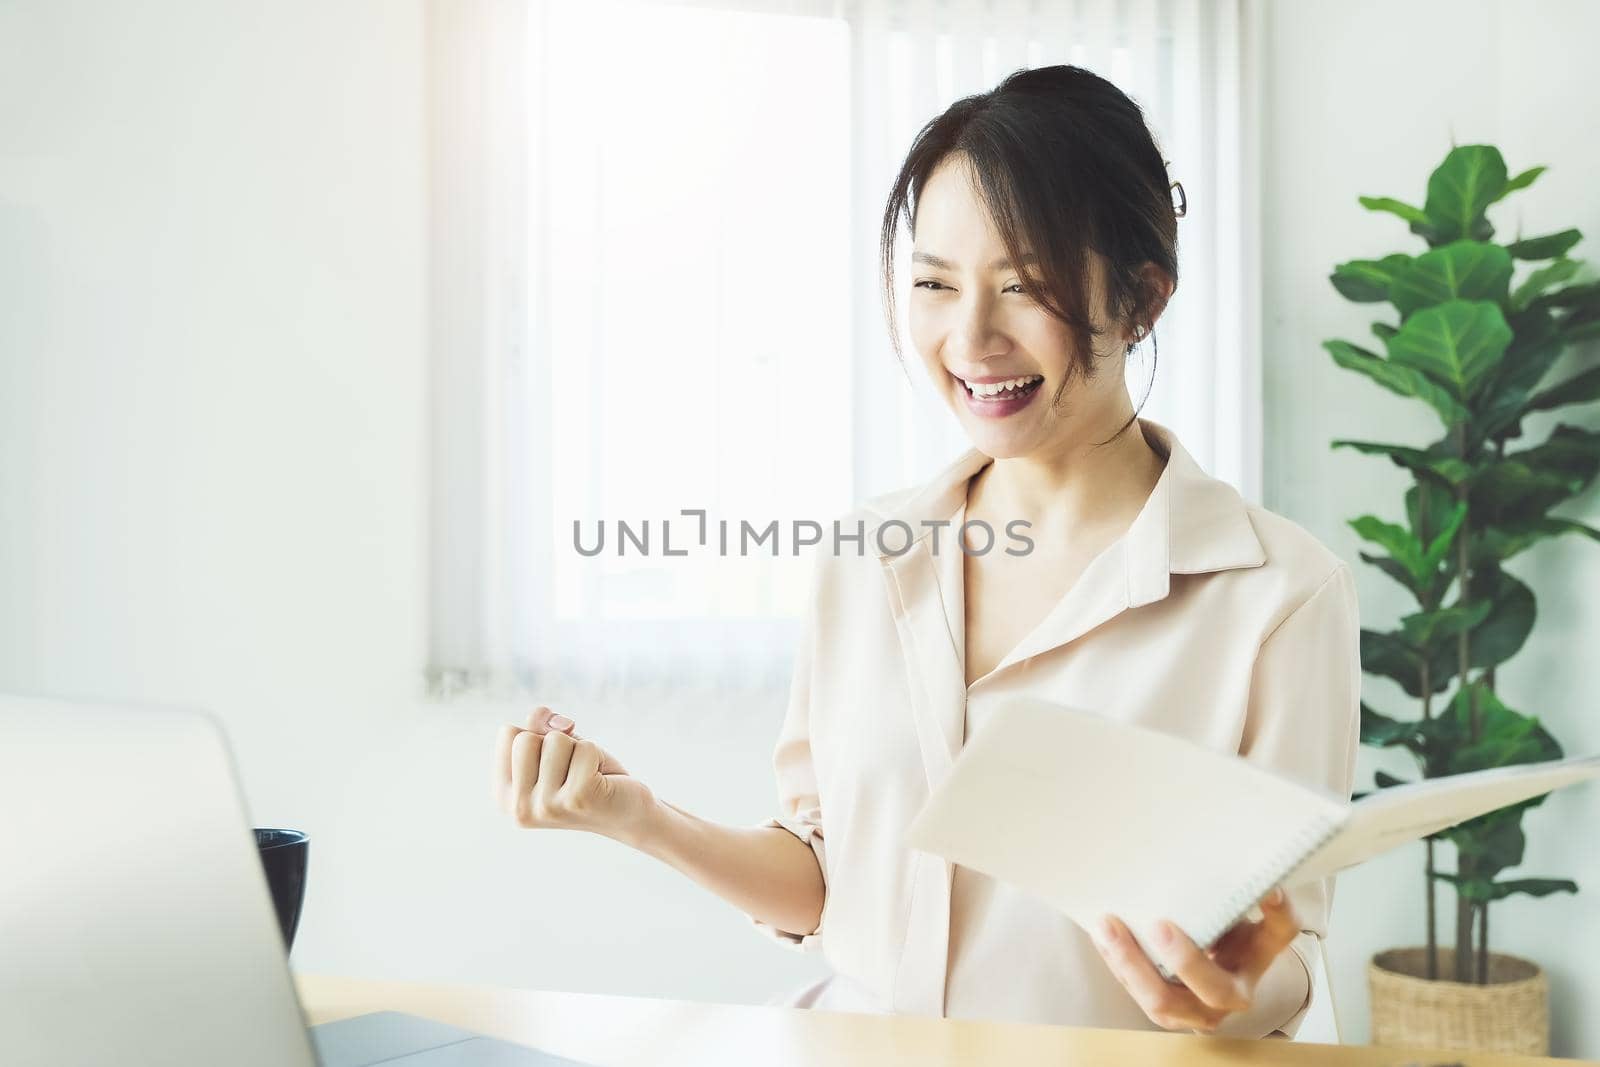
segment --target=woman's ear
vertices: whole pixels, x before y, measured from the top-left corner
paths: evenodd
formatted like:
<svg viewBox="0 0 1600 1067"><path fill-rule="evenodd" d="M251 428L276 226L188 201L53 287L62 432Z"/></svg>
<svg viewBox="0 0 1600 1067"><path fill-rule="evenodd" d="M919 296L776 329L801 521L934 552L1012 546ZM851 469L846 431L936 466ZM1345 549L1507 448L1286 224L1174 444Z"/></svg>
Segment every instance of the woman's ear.
<svg viewBox="0 0 1600 1067"><path fill-rule="evenodd" d="M1148 336L1161 316L1175 288L1175 284L1169 275L1154 263L1147 261L1139 270L1141 293L1139 303L1141 311L1133 325L1138 331L1138 335L1132 339L1136 342Z"/></svg>

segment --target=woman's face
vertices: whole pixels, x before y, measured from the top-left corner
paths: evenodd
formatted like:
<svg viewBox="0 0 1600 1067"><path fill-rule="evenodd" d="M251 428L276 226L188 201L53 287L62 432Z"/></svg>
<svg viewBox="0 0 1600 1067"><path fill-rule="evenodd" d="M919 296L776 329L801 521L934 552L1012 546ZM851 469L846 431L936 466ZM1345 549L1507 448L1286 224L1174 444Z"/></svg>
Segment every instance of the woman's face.
<svg viewBox="0 0 1600 1067"><path fill-rule="evenodd" d="M1126 339L1121 330L1109 330L1095 339L1097 375L1073 377L1054 407L1051 400L1068 379L1074 342L1067 327L1034 301L1019 285L1019 269L1008 262L1005 247L959 155L943 161L928 179L918 203L908 318L912 339L938 391L954 411L975 447L993 458L1015 457L1103 439L1118 430L1131 410L1122 372ZM1091 255L1091 293L1096 325L1103 325L1101 259ZM1033 251L1025 250L1023 270L1036 270L1027 262Z"/></svg>

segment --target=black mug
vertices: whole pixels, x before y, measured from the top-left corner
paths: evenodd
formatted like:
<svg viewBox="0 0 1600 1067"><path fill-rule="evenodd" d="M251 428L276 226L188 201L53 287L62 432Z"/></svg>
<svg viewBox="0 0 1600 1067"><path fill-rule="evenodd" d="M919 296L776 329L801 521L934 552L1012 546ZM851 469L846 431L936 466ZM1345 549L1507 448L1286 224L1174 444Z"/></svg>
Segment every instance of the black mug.
<svg viewBox="0 0 1600 1067"><path fill-rule="evenodd" d="M258 849L285 946L286 954L291 950L304 898L309 846L307 834L295 830L256 828L254 832Z"/></svg>

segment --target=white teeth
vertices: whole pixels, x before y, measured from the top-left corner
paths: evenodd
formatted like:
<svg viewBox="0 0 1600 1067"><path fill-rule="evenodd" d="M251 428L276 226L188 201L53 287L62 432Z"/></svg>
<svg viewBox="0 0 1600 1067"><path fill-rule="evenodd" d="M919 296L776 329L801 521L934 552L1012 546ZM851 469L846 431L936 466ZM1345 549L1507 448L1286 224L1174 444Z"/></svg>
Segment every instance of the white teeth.
<svg viewBox="0 0 1600 1067"><path fill-rule="evenodd" d="M1030 375L994 383L982 384L967 382L963 379L963 383L974 395L989 397L996 396L1004 392L1017 390L1028 386L1038 381L1042 381L1042 376Z"/></svg>

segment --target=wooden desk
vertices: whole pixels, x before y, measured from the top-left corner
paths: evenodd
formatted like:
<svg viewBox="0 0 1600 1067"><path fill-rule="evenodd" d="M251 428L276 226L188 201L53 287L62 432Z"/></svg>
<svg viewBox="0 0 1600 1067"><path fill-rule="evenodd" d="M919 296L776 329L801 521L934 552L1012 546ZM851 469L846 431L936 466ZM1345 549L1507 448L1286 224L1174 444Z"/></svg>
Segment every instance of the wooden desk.
<svg viewBox="0 0 1600 1067"><path fill-rule="evenodd" d="M1214 1067L1247 1064L1391 1067L1460 1064L1470 1067L1526 1067L1575 1064L1582 1061L1513 1056L1294 1043L1281 1040L1250 1041L1175 1034L865 1015L601 995L457 986L431 986L300 974L296 980L311 1025L380 1010L403 1011L605 1067L751 1067L888 1067L898 1065L979 1067L1147 1065L1154 1067Z"/></svg>

